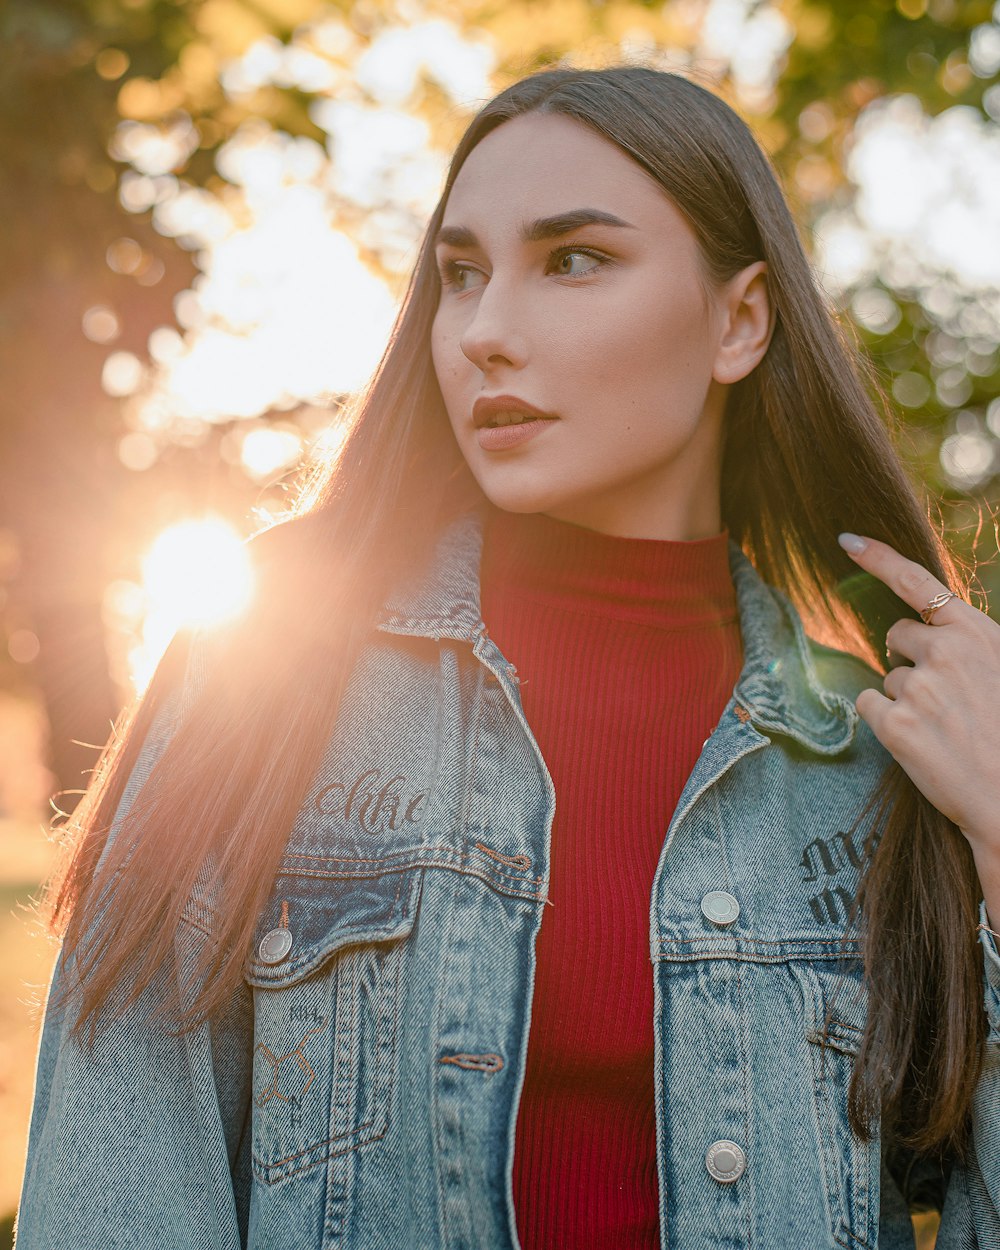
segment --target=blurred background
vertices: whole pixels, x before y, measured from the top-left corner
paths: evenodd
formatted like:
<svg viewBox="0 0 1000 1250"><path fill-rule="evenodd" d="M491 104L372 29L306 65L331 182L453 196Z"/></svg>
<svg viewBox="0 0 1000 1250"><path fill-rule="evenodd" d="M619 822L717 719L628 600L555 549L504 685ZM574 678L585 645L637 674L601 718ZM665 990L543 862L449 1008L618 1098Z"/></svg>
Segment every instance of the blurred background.
<svg viewBox="0 0 1000 1250"><path fill-rule="evenodd" d="M54 951L30 916L60 825L74 806L119 711L146 683L177 625L238 613L251 588L242 541L286 508L299 470L337 447L339 409L376 366L450 151L473 111L512 79L543 66L629 60L692 72L731 102L759 134L779 169L818 275L844 323L875 360L903 454L955 549L977 564L985 590L998 582L995 513L1000 467L1000 5L978 0L503 0L360 0L8 0L0 9L0 859L0 1209L7 1237L21 1181L39 1009ZM932 1245L933 1219L920 1232Z"/></svg>

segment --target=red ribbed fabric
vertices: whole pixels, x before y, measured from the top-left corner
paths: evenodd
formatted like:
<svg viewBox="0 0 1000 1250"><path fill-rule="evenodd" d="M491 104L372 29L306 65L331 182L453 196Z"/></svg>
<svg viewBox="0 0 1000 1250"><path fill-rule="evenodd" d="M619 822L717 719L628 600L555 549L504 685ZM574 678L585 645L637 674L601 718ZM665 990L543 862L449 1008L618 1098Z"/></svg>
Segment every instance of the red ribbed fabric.
<svg viewBox="0 0 1000 1250"><path fill-rule="evenodd" d="M726 533L692 543L607 536L539 514L517 515L496 510L486 522L482 568L482 617L502 652L517 668L524 711L554 781L557 799L552 835L550 899L540 927L526 1070L517 1123L513 1181L518 1233L523 1250L655 1250L659 1245L653 1066L653 985L648 943L651 887L665 833L685 781L730 696L743 661L736 600L728 565Z"/></svg>

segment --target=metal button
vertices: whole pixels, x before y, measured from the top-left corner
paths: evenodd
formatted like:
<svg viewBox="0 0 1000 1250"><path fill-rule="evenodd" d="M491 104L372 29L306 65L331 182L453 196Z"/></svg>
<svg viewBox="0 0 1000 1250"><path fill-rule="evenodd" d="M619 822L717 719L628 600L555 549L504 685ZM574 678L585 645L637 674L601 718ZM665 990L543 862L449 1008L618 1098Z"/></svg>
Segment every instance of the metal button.
<svg viewBox="0 0 1000 1250"><path fill-rule="evenodd" d="M279 963L285 959L291 950L293 940L291 932L285 928L275 928L267 933L259 944L258 952L261 962L271 965Z"/></svg>
<svg viewBox="0 0 1000 1250"><path fill-rule="evenodd" d="M734 1142L726 1140L718 1140L709 1147L705 1157L706 1168L712 1177L721 1183L727 1184L736 1181L744 1172L746 1165L746 1157L742 1148Z"/></svg>
<svg viewBox="0 0 1000 1250"><path fill-rule="evenodd" d="M738 917L740 913L739 903L735 897L727 892L721 891L712 891L705 895L701 903L701 908L704 915L713 924L721 926L727 926L733 923Z"/></svg>

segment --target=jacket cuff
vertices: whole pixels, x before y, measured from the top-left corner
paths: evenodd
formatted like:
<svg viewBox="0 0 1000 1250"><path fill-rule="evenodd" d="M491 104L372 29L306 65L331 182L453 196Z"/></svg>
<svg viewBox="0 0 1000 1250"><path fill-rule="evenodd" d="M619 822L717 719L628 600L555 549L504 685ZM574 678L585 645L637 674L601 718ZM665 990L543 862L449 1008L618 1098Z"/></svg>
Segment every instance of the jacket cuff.
<svg viewBox="0 0 1000 1250"><path fill-rule="evenodd" d="M989 1022L989 1041L1000 1042L1000 951L995 938L985 929L979 929L979 936L983 950L984 964L984 976L985 1006ZM979 920L982 925L989 925L985 902L980 901Z"/></svg>

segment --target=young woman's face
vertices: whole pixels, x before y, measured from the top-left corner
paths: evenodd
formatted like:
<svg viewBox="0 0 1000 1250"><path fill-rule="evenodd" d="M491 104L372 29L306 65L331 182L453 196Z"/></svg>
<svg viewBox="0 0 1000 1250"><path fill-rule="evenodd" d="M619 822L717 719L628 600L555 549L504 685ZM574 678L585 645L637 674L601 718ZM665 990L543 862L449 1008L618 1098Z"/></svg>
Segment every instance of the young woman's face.
<svg viewBox="0 0 1000 1250"><path fill-rule="evenodd" d="M697 240L688 222L651 177L615 145L570 117L534 113L505 122L478 144L464 163L448 198L436 252L444 284L431 333L434 367L455 437L481 489L495 505L513 512L540 512L593 529L621 536L688 539L707 536L720 530L719 483L725 386L732 374L732 292L708 290L701 276ZM526 408L539 410L545 417L518 426ZM741 333L752 338L744 316Z"/></svg>

